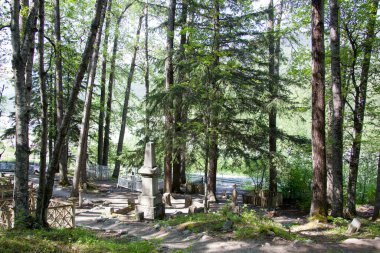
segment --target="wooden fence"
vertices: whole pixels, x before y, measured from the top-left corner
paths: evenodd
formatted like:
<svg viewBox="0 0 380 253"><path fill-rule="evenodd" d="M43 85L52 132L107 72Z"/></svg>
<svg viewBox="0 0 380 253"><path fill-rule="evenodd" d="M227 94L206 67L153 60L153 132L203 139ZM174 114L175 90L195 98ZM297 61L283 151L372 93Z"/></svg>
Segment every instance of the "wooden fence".
<svg viewBox="0 0 380 253"><path fill-rule="evenodd" d="M61 227L75 227L75 207L74 203L64 202L63 201L51 200L48 209L48 214L47 220L49 225L54 228ZM10 180L6 180L2 179L0 182L0 228L4 228L8 229L13 227L14 223L13 196L13 182ZM35 216L36 208L36 198L35 191L32 184L29 188L29 205L30 211L32 216Z"/></svg>

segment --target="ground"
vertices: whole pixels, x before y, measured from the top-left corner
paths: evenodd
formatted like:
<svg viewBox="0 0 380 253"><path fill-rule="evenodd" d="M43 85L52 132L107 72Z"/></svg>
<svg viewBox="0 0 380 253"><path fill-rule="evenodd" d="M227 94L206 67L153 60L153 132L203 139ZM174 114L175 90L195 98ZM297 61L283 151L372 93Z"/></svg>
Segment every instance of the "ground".
<svg viewBox="0 0 380 253"><path fill-rule="evenodd" d="M278 210L277 216L272 219L277 223L281 224L293 235L299 236L300 239L285 239L275 234L265 234L252 239L236 239L234 231L226 232L195 231L180 225L170 226L168 222L145 221L141 222L134 221L132 216L110 213L110 207L117 211L127 213L129 203L136 199L139 193L116 187L116 181L103 181L95 184L95 188L84 194L84 202L82 207L76 209L76 225L96 232L100 234L117 238L129 235L148 240L158 240L161 252L380 252L380 241L379 228L372 233L347 235L344 230L334 230L331 225L314 222L308 222L306 214L292 207L288 207ZM176 217L189 215L184 207L184 195L176 195L172 202L173 207L167 208L167 217ZM57 186L54 191L54 197L66 200L69 195L70 188ZM219 203L213 204L211 210L215 211L225 206L224 200ZM198 195L193 195L194 201L201 201L202 197ZM362 212L368 215L368 208L363 207ZM256 212L265 214L265 210L257 209Z"/></svg>

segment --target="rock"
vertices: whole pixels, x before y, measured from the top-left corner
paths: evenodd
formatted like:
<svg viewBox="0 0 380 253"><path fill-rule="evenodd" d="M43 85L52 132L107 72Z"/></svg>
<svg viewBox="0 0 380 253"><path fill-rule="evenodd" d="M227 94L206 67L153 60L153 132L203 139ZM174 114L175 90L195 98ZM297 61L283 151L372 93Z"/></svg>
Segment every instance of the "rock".
<svg viewBox="0 0 380 253"><path fill-rule="evenodd" d="M262 244L262 247L270 247L270 243L266 242L263 246Z"/></svg>
<svg viewBox="0 0 380 253"><path fill-rule="evenodd" d="M105 212L104 210L105 215L109 216L113 215L111 214L114 213L114 208L112 207L105 207Z"/></svg>
<svg viewBox="0 0 380 253"><path fill-rule="evenodd" d="M267 230L267 235L270 237L275 237L275 233L273 231L269 230L268 232Z"/></svg>
<svg viewBox="0 0 380 253"><path fill-rule="evenodd" d="M136 221L139 221L140 222L144 220L144 212L137 212L136 215Z"/></svg>
<svg viewBox="0 0 380 253"><path fill-rule="evenodd" d="M128 233L126 230L119 230L118 234L120 235L124 235Z"/></svg>
<svg viewBox="0 0 380 253"><path fill-rule="evenodd" d="M188 235L191 234L191 231L189 230L185 230L182 232L184 235Z"/></svg>
<svg viewBox="0 0 380 253"><path fill-rule="evenodd" d="M170 206L172 206L171 201L171 194L169 193L164 193L162 197L162 201L165 205Z"/></svg>
<svg viewBox="0 0 380 253"><path fill-rule="evenodd" d="M304 243L309 244L310 244L314 242L310 239L308 239L304 241Z"/></svg>
<svg viewBox="0 0 380 253"><path fill-rule="evenodd" d="M347 231L347 233L351 234L356 232L360 229L361 225L361 222L356 218L355 217L349 225Z"/></svg>
<svg viewBox="0 0 380 253"><path fill-rule="evenodd" d="M230 219L226 219L228 220L224 223L223 228L224 231L232 231L233 225L234 224L233 221L230 220Z"/></svg>
<svg viewBox="0 0 380 253"><path fill-rule="evenodd" d="M154 227L155 230L159 230L161 227L161 225L160 224L156 224Z"/></svg>
<svg viewBox="0 0 380 253"><path fill-rule="evenodd" d="M298 240L294 240L292 244L292 247L297 247L301 246L301 242Z"/></svg>
<svg viewBox="0 0 380 253"><path fill-rule="evenodd" d="M103 206L106 206L111 204L111 202L106 200L106 201L103 202Z"/></svg>
<svg viewBox="0 0 380 253"><path fill-rule="evenodd" d="M225 189L222 193L221 198L223 199L227 199L228 197Z"/></svg>
<svg viewBox="0 0 380 253"><path fill-rule="evenodd" d="M266 216L270 218L277 217L279 216L278 212L275 210L271 210L273 211L268 211Z"/></svg>
<svg viewBox="0 0 380 253"><path fill-rule="evenodd" d="M341 242L344 244L353 244L360 245L362 244L362 240L355 238L351 238L347 239Z"/></svg>
<svg viewBox="0 0 380 253"><path fill-rule="evenodd" d="M192 205L192 196L190 195L186 195L185 198L185 208L186 208Z"/></svg>
<svg viewBox="0 0 380 253"><path fill-rule="evenodd" d="M193 202L193 203L189 208L189 213L200 213L204 212L204 205L201 203L197 202Z"/></svg>
<svg viewBox="0 0 380 253"><path fill-rule="evenodd" d="M107 218L105 218L101 216L97 218L96 217L96 222L101 223L99 222L104 222L109 219Z"/></svg>
<svg viewBox="0 0 380 253"><path fill-rule="evenodd" d="M199 241L202 242L208 241L212 239L213 238L209 236L205 234L205 235L202 236Z"/></svg>

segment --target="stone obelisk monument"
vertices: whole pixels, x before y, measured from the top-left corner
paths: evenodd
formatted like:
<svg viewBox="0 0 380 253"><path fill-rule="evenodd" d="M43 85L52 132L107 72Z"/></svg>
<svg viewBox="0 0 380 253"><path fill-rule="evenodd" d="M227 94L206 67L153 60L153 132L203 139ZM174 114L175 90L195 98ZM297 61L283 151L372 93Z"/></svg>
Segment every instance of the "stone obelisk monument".
<svg viewBox="0 0 380 253"><path fill-rule="evenodd" d="M144 159L144 164L138 171L142 178L142 192L138 198L138 203L136 206L136 213L143 212L145 219L159 219L164 217L165 213L165 207L162 201L162 197L158 189L158 178L160 174L160 169L156 166L154 144L153 142L148 142L146 145Z"/></svg>

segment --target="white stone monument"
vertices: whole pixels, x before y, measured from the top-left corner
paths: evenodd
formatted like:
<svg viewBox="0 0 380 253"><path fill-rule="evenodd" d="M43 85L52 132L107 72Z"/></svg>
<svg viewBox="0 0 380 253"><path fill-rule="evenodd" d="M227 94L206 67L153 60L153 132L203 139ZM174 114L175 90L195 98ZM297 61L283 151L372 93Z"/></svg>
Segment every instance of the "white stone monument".
<svg viewBox="0 0 380 253"><path fill-rule="evenodd" d="M146 145L144 159L144 164L138 171L142 178L142 192L138 198L138 203L136 206L136 213L144 212L144 219L159 219L164 217L165 213L165 207L162 201L162 197L158 189L158 178L160 174L160 169L156 166L155 157L154 143L149 141Z"/></svg>

